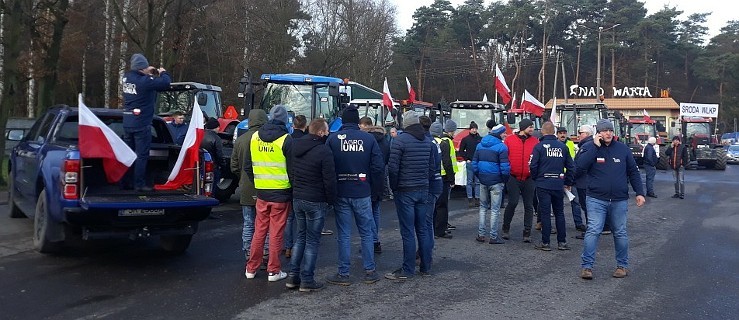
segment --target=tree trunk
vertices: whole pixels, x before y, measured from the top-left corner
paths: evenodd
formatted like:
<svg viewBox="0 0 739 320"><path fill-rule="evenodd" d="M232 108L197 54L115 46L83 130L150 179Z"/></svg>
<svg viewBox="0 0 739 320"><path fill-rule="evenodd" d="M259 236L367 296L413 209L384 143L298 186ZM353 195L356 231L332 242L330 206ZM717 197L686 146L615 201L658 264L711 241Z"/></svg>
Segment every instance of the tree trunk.
<svg viewBox="0 0 739 320"><path fill-rule="evenodd" d="M39 79L38 94L38 101L36 110L37 114L42 114L50 106L54 104L55 87L57 83L57 74L63 36L63 32L68 20L65 15L70 0L60 0L54 12L55 19L52 24L52 33L48 48L42 61L43 70L45 71L44 75Z"/></svg>
<svg viewBox="0 0 739 320"><path fill-rule="evenodd" d="M111 78L113 51L113 35L115 32L115 20L112 13L111 0L106 0L105 5L105 20L106 18L104 53L104 96L103 105L107 108L110 104L112 78Z"/></svg>
<svg viewBox="0 0 739 320"><path fill-rule="evenodd" d="M122 88L120 84L126 72L128 44L125 25L126 26L128 22L128 12L130 8L130 0L125 0L123 4L122 13L122 25L120 39L121 37L119 60L118 79L117 77L118 87L118 107L119 109L123 108L123 95Z"/></svg>
<svg viewBox="0 0 739 320"><path fill-rule="evenodd" d="M17 61L21 52L23 30L25 21L22 13L21 1L15 1L11 3L6 3L9 7L6 12L10 12L14 14L4 14L2 28L3 46L3 90L1 95L2 99L0 107L0 132L5 132L7 121L11 113L16 107L18 100L18 95L24 93L19 90L20 78L24 76L19 70L17 65ZM0 163L5 160L5 151L6 138L0 139ZM0 185L6 186L8 184L0 174Z"/></svg>

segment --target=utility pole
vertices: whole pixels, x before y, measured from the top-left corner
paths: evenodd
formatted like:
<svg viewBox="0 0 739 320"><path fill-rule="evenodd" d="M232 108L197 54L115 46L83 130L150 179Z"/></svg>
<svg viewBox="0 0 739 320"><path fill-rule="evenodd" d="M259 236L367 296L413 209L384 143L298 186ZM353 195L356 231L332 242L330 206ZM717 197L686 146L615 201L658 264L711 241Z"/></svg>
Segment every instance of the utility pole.
<svg viewBox="0 0 739 320"><path fill-rule="evenodd" d="M600 100L601 82L601 35L603 31L607 31L613 29L621 24L616 24L606 29L602 28L604 27L599 27L598 31L598 35L597 58L598 58L597 65L597 71L596 98L596 102L603 102Z"/></svg>
<svg viewBox="0 0 739 320"><path fill-rule="evenodd" d="M615 89L615 48L614 50L615 44L615 28L612 32L612 46L610 50L611 52L611 87Z"/></svg>

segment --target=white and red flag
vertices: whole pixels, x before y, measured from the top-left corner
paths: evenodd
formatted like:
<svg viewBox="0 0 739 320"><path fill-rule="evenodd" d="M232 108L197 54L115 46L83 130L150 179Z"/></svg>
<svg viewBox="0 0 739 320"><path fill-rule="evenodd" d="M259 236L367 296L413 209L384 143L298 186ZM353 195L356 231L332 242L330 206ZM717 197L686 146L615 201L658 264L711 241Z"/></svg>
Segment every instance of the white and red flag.
<svg viewBox="0 0 739 320"><path fill-rule="evenodd" d="M511 109L518 109L518 103L517 98L515 93L514 93L512 98Z"/></svg>
<svg viewBox="0 0 739 320"><path fill-rule="evenodd" d="M389 86L388 88L387 78L385 78L383 87L383 91L382 95L383 105L385 105L389 110L393 110L394 106L393 105L393 99L390 93Z"/></svg>
<svg viewBox="0 0 739 320"><path fill-rule="evenodd" d="M83 158L101 158L107 181L112 184L120 181L127 171L137 158L136 154L118 135L93 113L84 103L81 93L78 99L78 135L80 156Z"/></svg>
<svg viewBox="0 0 739 320"><path fill-rule="evenodd" d="M412 87L410 82L406 76L406 82L409 95L409 99L408 97L409 103L414 103L412 102L416 101L416 93L414 89Z"/></svg>
<svg viewBox="0 0 739 320"><path fill-rule="evenodd" d="M204 135L204 116L196 100L192 109L192 114L189 126L181 149L173 169L168 178L168 182L162 185L155 185L155 190L175 190L185 185L192 184L195 171L195 165L199 158L199 153L200 145Z"/></svg>
<svg viewBox="0 0 739 320"><path fill-rule="evenodd" d="M525 90L524 94L524 98L521 104L521 108L525 111L534 114L539 117L542 116L545 108L544 105L535 98L526 90Z"/></svg>
<svg viewBox="0 0 739 320"><path fill-rule="evenodd" d="M508 104L511 100L511 95L510 90L506 82L504 77L497 64L496 65L496 73L495 86L496 90L501 97L504 104Z"/></svg>
<svg viewBox="0 0 739 320"><path fill-rule="evenodd" d="M646 110L647 109L643 109L643 119L647 121L651 121L652 120L650 116Z"/></svg>

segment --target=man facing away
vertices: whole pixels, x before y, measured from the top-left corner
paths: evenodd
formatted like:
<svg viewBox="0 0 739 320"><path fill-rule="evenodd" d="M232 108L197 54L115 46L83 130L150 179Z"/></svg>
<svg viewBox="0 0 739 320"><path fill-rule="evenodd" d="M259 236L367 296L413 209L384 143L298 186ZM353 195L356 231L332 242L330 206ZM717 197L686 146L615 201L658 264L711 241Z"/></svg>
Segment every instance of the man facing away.
<svg viewBox="0 0 739 320"><path fill-rule="evenodd" d="M294 234L295 230L294 223L295 215L293 210L291 209L288 215L285 228L284 237L284 241L285 257L290 258L291 256L292 248L294 244ZM292 126L293 126L293 131L291 135L294 140L302 137L306 135L307 122L307 118L303 115L296 115L294 118Z"/></svg>
<svg viewBox="0 0 739 320"><path fill-rule="evenodd" d="M656 166L659 160L654 146L656 143L656 137L649 137L647 145L644 148L643 158L644 160L644 166L646 173L645 177L646 183L646 191L648 197L657 198L657 197L654 191L654 179L656 172Z"/></svg>
<svg viewBox="0 0 739 320"><path fill-rule="evenodd" d="M430 128L430 132L434 139L436 144L438 144L441 150L441 156L442 164L440 172L443 182L443 186L442 193L436 201L434 215L434 238L441 238L452 239L452 234L447 229L449 225L448 221L449 203L450 192L455 182L455 174L457 170L456 161L456 157L453 144L451 137L456 129L456 124L453 120L448 120L443 128L439 122L433 123Z"/></svg>
<svg viewBox="0 0 739 320"><path fill-rule="evenodd" d="M374 125L371 118L367 117L362 117L359 122L359 126L361 130L370 134L373 136L380 147L383 159L383 175L382 179L383 183L383 187L381 190L373 189L375 192L371 195L373 219L375 226L373 230L374 252L377 253L381 253L382 251L381 243L379 237L381 205L383 198L386 167L389 157L390 144L388 139L386 138L384 128Z"/></svg>
<svg viewBox="0 0 739 320"><path fill-rule="evenodd" d="M510 177L510 164L508 156L508 149L502 141L505 139L505 126L498 124L497 126L493 120L489 120L486 124L490 130L489 133L476 148L471 164L474 173L480 181L480 204L479 213L478 234L476 240L479 242L485 242L486 220L486 214L489 209L491 213L490 217L489 244L503 244L504 242L498 235L498 228L500 220L500 210L505 184Z"/></svg>

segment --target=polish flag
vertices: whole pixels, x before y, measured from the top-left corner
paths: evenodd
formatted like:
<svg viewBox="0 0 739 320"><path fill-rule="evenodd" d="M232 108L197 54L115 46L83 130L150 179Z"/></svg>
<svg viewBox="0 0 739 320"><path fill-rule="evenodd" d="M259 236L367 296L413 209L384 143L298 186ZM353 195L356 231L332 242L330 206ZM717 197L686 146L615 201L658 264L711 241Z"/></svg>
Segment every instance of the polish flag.
<svg viewBox="0 0 739 320"><path fill-rule="evenodd" d="M515 93L514 93L512 98L511 109L518 109L518 103L517 98Z"/></svg>
<svg viewBox="0 0 739 320"><path fill-rule="evenodd" d="M79 94L78 103L78 122L79 150L81 158L101 158L108 183L116 183L125 175L129 167L133 164L137 157L134 151L110 128L97 117L84 103L82 94Z"/></svg>
<svg viewBox="0 0 739 320"><path fill-rule="evenodd" d="M552 110L550 116L550 121L554 124L556 125L557 123L558 118L556 106L556 99L557 98L553 99L553 105Z"/></svg>
<svg viewBox="0 0 739 320"><path fill-rule="evenodd" d="M390 93L390 91L388 85L387 80L385 77L383 88L383 93L382 97L383 101L383 105L387 106L389 110L393 110L394 106L393 105L393 99Z"/></svg>
<svg viewBox="0 0 739 320"><path fill-rule="evenodd" d="M168 178L168 182L162 185L154 185L155 190L176 190L184 185L193 184L194 170L196 162L199 160L199 153L200 145L204 135L204 117L197 101L193 104L192 115L188 129L181 149L173 169Z"/></svg>
<svg viewBox="0 0 739 320"><path fill-rule="evenodd" d="M648 113L644 108L643 110L643 119L646 121L650 121L652 120L649 114Z"/></svg>
<svg viewBox="0 0 739 320"><path fill-rule="evenodd" d="M410 103L412 103L414 102L416 97L416 93L412 87L410 82L406 76L407 90L408 88L409 97L408 99Z"/></svg>
<svg viewBox="0 0 739 320"><path fill-rule="evenodd" d="M524 111L535 114L536 116L541 117L543 114L545 108L544 105L535 98L525 89L524 98L521 104L521 108L525 110Z"/></svg>
<svg viewBox="0 0 739 320"><path fill-rule="evenodd" d="M497 64L496 65L496 73L495 86L496 90L501 97L504 104L508 104L511 100L511 96L509 87L507 85L504 77Z"/></svg>

